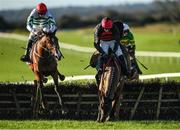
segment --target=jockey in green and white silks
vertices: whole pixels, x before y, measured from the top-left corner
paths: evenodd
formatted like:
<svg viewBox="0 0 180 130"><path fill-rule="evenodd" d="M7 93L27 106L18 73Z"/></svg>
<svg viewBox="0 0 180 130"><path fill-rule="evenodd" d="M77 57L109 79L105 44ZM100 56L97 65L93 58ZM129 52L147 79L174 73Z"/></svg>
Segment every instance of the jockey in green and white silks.
<svg viewBox="0 0 180 130"><path fill-rule="evenodd" d="M132 67L135 67L137 70L138 74L142 74L142 72L139 67L136 61L135 55L135 51L136 45L135 47L135 42L133 34L130 30L129 26L127 24L123 23L123 34L120 40L120 44L124 46L128 51L133 58L133 62L131 63L133 63Z"/></svg>
<svg viewBox="0 0 180 130"><path fill-rule="evenodd" d="M30 36L29 38L30 40L34 40L34 36L35 36L37 31L39 30L43 30L45 32L50 33L54 33L57 29L55 21L51 14L50 14L48 10L47 13L44 15L39 15L37 11L36 10L35 8L31 13L27 20L27 28L30 32Z"/></svg>
<svg viewBox="0 0 180 130"><path fill-rule="evenodd" d="M123 23L124 28L123 29L123 36L121 38L120 43L127 48L130 46L132 47L130 48L135 48L135 42L134 37L132 33L132 32L129 31L129 26L127 24Z"/></svg>
<svg viewBox="0 0 180 130"><path fill-rule="evenodd" d="M61 55L61 53L59 49L58 40L55 36L55 33L57 29L55 20L54 19L50 13L47 9L46 5L43 3L39 3L36 7L36 9L33 9L28 18L27 19L27 28L30 33L27 47L26 54L21 57L21 60L24 62L30 62L30 58L29 57L30 53L30 49L31 49L33 44L35 41L38 34L38 30L39 31L43 30L42 31L49 34L54 34L54 38L53 39L56 46L57 52L56 50L57 54L56 58L57 57L60 61Z"/></svg>

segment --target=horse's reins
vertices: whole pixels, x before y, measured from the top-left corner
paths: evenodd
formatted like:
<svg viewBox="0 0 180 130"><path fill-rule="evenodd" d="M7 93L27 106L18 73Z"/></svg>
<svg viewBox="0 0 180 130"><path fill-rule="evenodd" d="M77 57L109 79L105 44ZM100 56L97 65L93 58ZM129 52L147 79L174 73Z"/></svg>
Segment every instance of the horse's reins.
<svg viewBox="0 0 180 130"><path fill-rule="evenodd" d="M113 57L109 58L107 63L105 64L103 64L103 72L105 69L109 64L112 58ZM114 63L118 66L117 63L117 62ZM118 69L119 69L120 68L118 68Z"/></svg>

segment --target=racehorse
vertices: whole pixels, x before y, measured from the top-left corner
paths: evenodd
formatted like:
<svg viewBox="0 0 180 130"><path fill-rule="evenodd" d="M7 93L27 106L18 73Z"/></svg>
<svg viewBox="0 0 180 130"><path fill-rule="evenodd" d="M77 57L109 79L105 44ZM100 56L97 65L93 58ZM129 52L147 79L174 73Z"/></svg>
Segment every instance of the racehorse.
<svg viewBox="0 0 180 130"><path fill-rule="evenodd" d="M122 89L124 85L124 76L121 67L120 62L115 55L115 54L112 53L108 55L103 62L103 68L99 86L98 89L99 102L98 113L97 121L100 122L104 122L109 120L111 116L118 120L119 116L120 101L121 97Z"/></svg>
<svg viewBox="0 0 180 130"><path fill-rule="evenodd" d="M58 99L58 101L63 111L63 103L60 95L58 91L57 92L58 82L58 77L59 77L61 81L65 79L65 76L59 73L58 69L57 68L57 60L55 56L56 54L56 49L55 45L52 40L53 36L40 31L38 37L38 39L34 45L33 45L30 56L31 62L29 65L33 72L34 72L35 78L35 91L33 99L33 117L36 118L38 117L38 114L40 106L44 109L46 109L47 105L47 102L45 102L43 90L43 83L46 83L47 81L47 76L52 76L54 83L54 89L57 95Z"/></svg>

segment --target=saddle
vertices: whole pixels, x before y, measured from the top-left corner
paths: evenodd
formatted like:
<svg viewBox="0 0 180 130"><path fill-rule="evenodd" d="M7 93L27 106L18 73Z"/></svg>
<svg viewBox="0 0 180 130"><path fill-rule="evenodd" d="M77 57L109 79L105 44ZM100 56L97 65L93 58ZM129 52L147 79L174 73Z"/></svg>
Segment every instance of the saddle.
<svg viewBox="0 0 180 130"><path fill-rule="evenodd" d="M99 58L100 58L100 53L97 51L95 51L92 55L90 59L90 61L89 65L93 68L95 68L97 66Z"/></svg>

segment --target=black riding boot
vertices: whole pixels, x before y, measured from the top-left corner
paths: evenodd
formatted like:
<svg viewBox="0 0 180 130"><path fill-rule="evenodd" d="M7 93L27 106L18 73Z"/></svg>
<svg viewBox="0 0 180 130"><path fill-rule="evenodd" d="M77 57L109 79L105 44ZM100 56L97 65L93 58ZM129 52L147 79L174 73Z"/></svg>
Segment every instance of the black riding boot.
<svg viewBox="0 0 180 130"><path fill-rule="evenodd" d="M124 74L128 77L130 76L130 70L127 64L127 62L122 54L120 57L119 55L119 59L121 63L122 69Z"/></svg>
<svg viewBox="0 0 180 130"><path fill-rule="evenodd" d="M32 45L33 41L31 40L28 41L27 49L25 55L21 56L20 60L24 62L30 62L30 50L32 47Z"/></svg>
<svg viewBox="0 0 180 130"><path fill-rule="evenodd" d="M100 79L103 71L103 58L102 55L99 59L99 70L98 68L97 73L95 77L96 79L96 80L98 87L100 83Z"/></svg>
<svg viewBox="0 0 180 130"><path fill-rule="evenodd" d="M124 62L126 66L127 74L128 72L130 76L131 70L131 63L130 59L128 55L129 55L127 49L125 47L125 45L124 47L121 43L120 46L121 47L124 59Z"/></svg>
<svg viewBox="0 0 180 130"><path fill-rule="evenodd" d="M134 61L135 67L137 70L138 74L142 74L142 72L139 67L137 62L135 58Z"/></svg>

